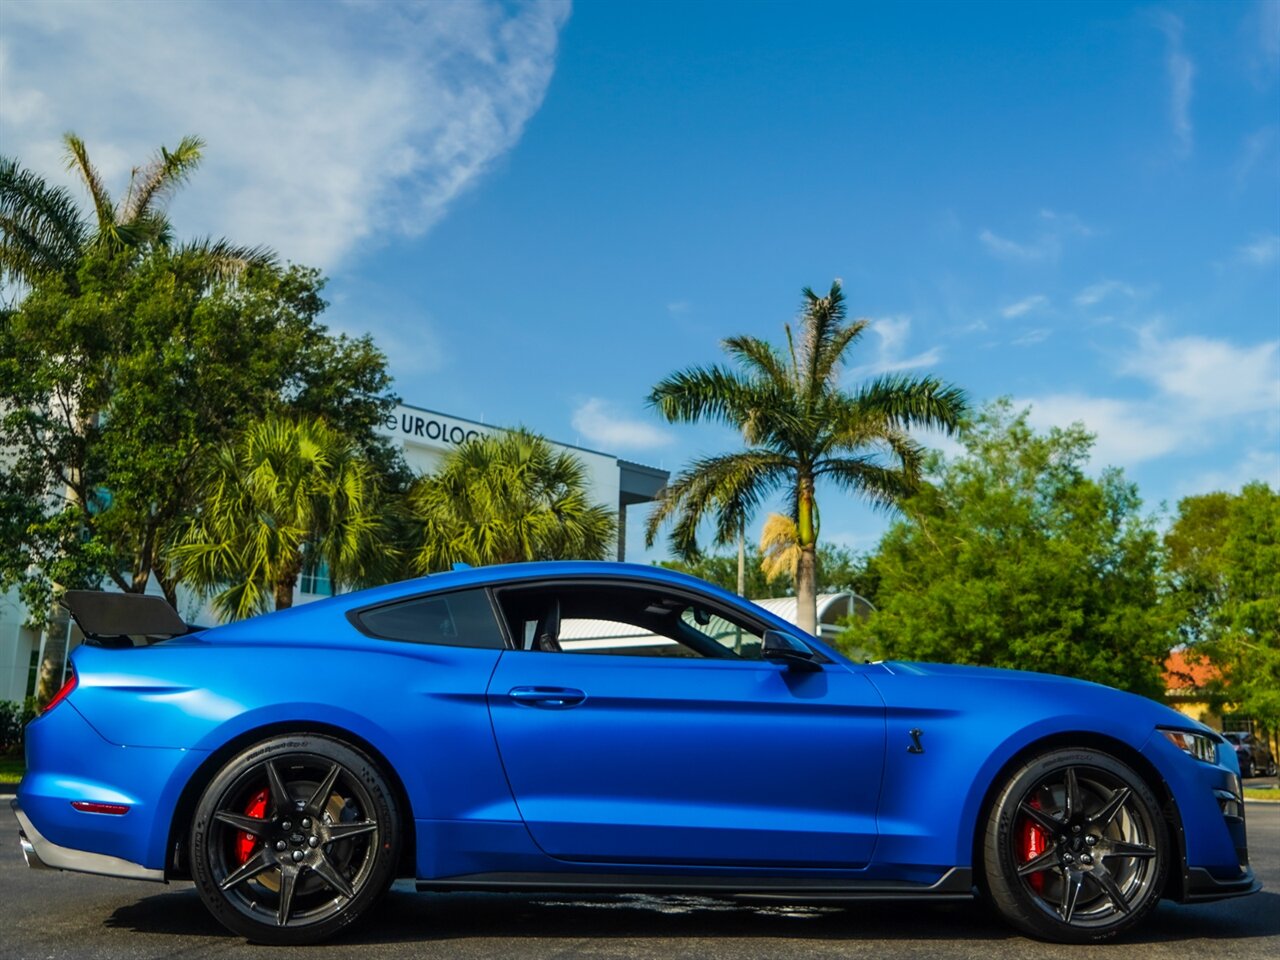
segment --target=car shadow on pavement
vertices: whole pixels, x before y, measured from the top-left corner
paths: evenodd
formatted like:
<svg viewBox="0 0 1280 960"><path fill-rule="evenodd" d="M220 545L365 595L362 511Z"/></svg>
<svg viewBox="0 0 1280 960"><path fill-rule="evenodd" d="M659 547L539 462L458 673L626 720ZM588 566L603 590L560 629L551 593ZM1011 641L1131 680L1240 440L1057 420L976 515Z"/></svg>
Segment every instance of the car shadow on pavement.
<svg viewBox="0 0 1280 960"><path fill-rule="evenodd" d="M918 903L870 902L840 904L782 903L712 899L703 897L634 895L573 897L502 894L416 894L406 885L399 885L364 921L332 942L350 945L442 940L555 939L767 938L876 941L917 940L1004 941L1021 936L1007 927L981 902ZM1264 892L1229 904L1186 906L1162 903L1156 916L1121 941L1135 944L1199 940L1248 939L1280 935L1280 894ZM105 926L161 935L232 937L205 910L194 890L188 889L155 895L115 909Z"/></svg>

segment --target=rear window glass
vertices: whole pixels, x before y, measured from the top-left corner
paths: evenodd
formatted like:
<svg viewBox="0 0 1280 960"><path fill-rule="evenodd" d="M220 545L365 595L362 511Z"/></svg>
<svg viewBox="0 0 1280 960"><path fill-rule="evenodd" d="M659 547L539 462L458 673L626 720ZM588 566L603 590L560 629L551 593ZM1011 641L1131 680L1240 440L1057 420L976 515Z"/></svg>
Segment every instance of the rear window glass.
<svg viewBox="0 0 1280 960"><path fill-rule="evenodd" d="M505 644L486 591L482 589L422 597L364 611L358 615L359 626L366 633L379 638L427 644L502 649Z"/></svg>

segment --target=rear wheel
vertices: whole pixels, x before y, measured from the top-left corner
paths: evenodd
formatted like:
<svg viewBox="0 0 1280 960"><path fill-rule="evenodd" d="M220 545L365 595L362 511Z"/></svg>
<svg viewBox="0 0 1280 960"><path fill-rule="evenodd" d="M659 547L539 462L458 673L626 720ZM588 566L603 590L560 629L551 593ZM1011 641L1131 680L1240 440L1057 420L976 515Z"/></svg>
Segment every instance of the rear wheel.
<svg viewBox="0 0 1280 960"><path fill-rule="evenodd" d="M276 944L308 944L329 937L361 916L391 884L398 859L400 832L393 794L377 764L349 745L327 737L307 734L279 736L254 745L229 761L207 786L198 804L191 837L192 876L204 902L217 919L233 931L255 941Z"/></svg>
<svg viewBox="0 0 1280 960"><path fill-rule="evenodd" d="M1036 758L1014 773L998 795L986 823L983 866L987 890L996 909L1014 926L1037 938L1067 943L1085 943L1108 939L1139 922L1158 904L1168 868L1168 835L1154 794L1131 768L1104 752L1089 750L1055 750Z"/></svg>

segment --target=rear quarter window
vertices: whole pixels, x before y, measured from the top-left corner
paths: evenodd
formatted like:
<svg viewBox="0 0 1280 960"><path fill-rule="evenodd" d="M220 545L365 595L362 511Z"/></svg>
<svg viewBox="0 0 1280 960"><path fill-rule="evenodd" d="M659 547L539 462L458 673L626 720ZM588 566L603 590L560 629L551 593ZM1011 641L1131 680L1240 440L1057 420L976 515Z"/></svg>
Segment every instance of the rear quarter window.
<svg viewBox="0 0 1280 960"><path fill-rule="evenodd" d="M478 589L421 597L359 611L353 618L359 629L368 635L382 639L427 644L495 649L503 649L505 643L486 590Z"/></svg>

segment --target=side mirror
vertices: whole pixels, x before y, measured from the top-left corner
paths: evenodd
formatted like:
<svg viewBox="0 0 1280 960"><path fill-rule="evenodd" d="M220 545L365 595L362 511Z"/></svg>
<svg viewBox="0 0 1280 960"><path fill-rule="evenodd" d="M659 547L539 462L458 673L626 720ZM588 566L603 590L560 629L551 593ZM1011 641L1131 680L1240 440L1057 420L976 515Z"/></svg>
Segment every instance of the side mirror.
<svg viewBox="0 0 1280 960"><path fill-rule="evenodd" d="M810 648L799 640L779 630L770 629L765 631L762 644L762 659L772 662L785 664L794 668L813 670L820 669L816 656Z"/></svg>

